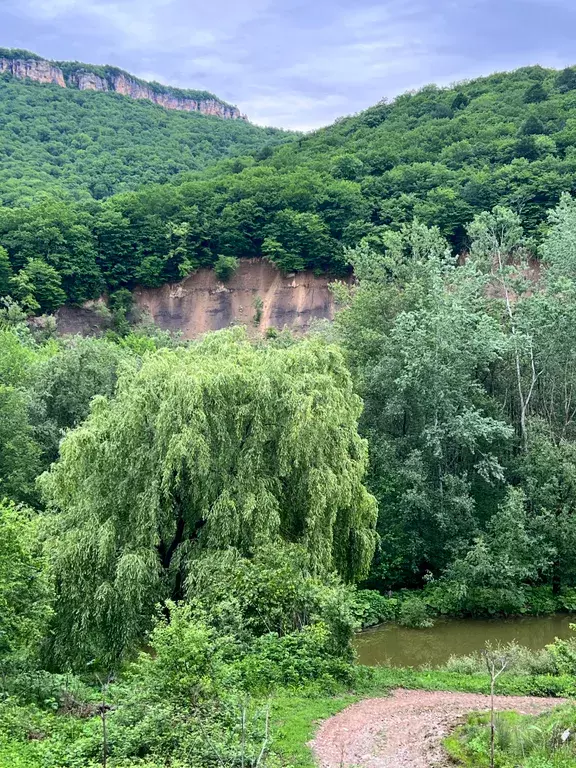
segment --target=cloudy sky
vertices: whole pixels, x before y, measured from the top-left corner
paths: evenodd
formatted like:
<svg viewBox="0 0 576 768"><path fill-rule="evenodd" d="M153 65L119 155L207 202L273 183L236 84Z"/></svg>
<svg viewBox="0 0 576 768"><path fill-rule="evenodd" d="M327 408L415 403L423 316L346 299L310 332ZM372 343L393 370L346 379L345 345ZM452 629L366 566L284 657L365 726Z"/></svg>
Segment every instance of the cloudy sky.
<svg viewBox="0 0 576 768"><path fill-rule="evenodd" d="M382 99L431 82L443 84L496 71L537 63L556 67L576 63L576 0L348 0L0 0L0 46L26 48L49 58L114 64L145 78L183 87L206 89L239 106L255 123L307 130L332 122L336 117L356 112Z"/></svg>

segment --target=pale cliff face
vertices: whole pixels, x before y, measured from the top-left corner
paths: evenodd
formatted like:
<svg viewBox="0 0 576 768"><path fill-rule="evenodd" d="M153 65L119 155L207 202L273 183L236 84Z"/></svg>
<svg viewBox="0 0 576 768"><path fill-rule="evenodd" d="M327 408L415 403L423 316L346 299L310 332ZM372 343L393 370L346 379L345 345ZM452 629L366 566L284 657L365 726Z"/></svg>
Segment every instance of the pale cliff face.
<svg viewBox="0 0 576 768"><path fill-rule="evenodd" d="M61 87L72 87L80 90L113 91L133 99L146 99L167 109L191 112L199 112L203 114L217 116L224 119L247 119L237 108L214 99L197 100L180 96L177 92L159 92L152 87L123 73L114 74L110 79L106 79L95 73L80 68L69 73L67 82L62 69L46 60L0 58L0 72L6 72L19 79L28 78L37 82L57 84Z"/></svg>
<svg viewBox="0 0 576 768"><path fill-rule="evenodd" d="M28 78L41 83L53 83L62 87L66 87L64 76L61 69L53 65L48 61L8 59L1 58L0 61L0 72L8 72L13 76L20 79Z"/></svg>
<svg viewBox="0 0 576 768"><path fill-rule="evenodd" d="M109 91L108 81L92 72L85 72L79 71L71 74L70 79L70 84L82 90Z"/></svg>

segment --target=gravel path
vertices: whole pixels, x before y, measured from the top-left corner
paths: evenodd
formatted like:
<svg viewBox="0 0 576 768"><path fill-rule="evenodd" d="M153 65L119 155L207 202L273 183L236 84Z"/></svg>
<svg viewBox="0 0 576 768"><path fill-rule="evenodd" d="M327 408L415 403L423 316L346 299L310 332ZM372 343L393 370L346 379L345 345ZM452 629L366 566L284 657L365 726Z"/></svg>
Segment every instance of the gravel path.
<svg viewBox="0 0 576 768"><path fill-rule="evenodd" d="M448 692L413 691L398 689L389 697L362 700L322 723L311 745L319 765L323 768L347 768L351 766L365 768L426 768L443 764L444 757L441 741L458 719L473 711L486 711L489 707L489 696ZM564 702L560 699L528 697L495 696L497 710L514 710L527 714L536 714Z"/></svg>

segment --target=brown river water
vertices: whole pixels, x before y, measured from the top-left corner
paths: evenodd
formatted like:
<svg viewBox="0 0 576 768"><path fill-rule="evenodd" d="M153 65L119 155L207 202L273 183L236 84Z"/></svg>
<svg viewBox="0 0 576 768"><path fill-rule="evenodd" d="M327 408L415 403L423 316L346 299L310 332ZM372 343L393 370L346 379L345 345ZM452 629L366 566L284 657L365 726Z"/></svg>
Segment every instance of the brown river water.
<svg viewBox="0 0 576 768"><path fill-rule="evenodd" d="M397 667L439 666L444 664L451 655L465 655L484 649L486 641L505 644L514 641L533 650L537 650L554 641L556 637L566 639L572 635L568 625L576 622L576 614L557 614L548 616L530 616L508 619L445 619L437 620L433 627L425 629L412 629L390 623L363 631L355 637L354 643L360 663L371 666L386 665Z"/></svg>

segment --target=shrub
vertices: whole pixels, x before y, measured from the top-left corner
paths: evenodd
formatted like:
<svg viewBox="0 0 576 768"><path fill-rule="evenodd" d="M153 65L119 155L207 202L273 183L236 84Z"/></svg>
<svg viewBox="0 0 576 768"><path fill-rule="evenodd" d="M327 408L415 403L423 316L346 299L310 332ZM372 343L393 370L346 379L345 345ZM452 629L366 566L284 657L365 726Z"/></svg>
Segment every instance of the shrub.
<svg viewBox="0 0 576 768"><path fill-rule="evenodd" d="M567 731L571 735L573 730L574 716L574 707L561 707L537 716L520 714L515 712L505 712L496 714L495 764L501 768L514 768L521 765L525 768L571 768L576 764L576 744L573 738L562 739L562 734ZM446 740L445 745L449 754L459 765L479 767L490 765L489 715L474 713Z"/></svg>
<svg viewBox="0 0 576 768"><path fill-rule="evenodd" d="M321 622L327 629L329 645L335 655L349 656L349 644L355 625L353 613L353 592L333 574L327 573L320 578L310 574L309 556L301 546L279 544L265 546L258 550L252 559L244 558L234 549L206 554L193 562L187 581L187 595L206 622L224 634L234 632L243 642L251 643L254 638L273 633L280 638Z"/></svg>
<svg viewBox="0 0 576 768"><path fill-rule="evenodd" d="M219 255L214 265L214 271L218 279L225 282L231 278L238 268L239 264L238 259L232 256Z"/></svg>
<svg viewBox="0 0 576 768"><path fill-rule="evenodd" d="M47 627L51 614L52 589L46 572L38 535L38 518L31 509L0 499L0 669L36 655Z"/></svg>
<svg viewBox="0 0 576 768"><path fill-rule="evenodd" d="M567 611L572 612L576 611L576 588L568 588L563 590L561 594L557 598L557 608Z"/></svg>
<svg viewBox="0 0 576 768"><path fill-rule="evenodd" d="M514 675L525 675L529 676L542 675L555 675L558 671L553 655L548 648L534 651L513 642L502 647L502 653L509 658L508 673ZM481 653L477 652L466 656L451 656L442 669L451 672L472 675L486 672L486 663Z"/></svg>
<svg viewBox="0 0 576 768"><path fill-rule="evenodd" d="M352 683L355 669L348 657L335 655L328 627L322 622L305 627L302 631L291 633L282 637L272 633L262 636L255 641L250 650L235 666L240 675L243 686L252 693L261 693L269 691L278 686L298 688L312 684L325 690L335 689L339 683Z"/></svg>
<svg viewBox="0 0 576 768"><path fill-rule="evenodd" d="M560 674L576 675L576 638L572 637L567 640L557 639L552 644L547 646L546 649L551 655L555 664L557 673ZM571 624L570 627L572 630L576 630L576 624Z"/></svg>
<svg viewBox="0 0 576 768"><path fill-rule="evenodd" d="M398 598L385 596L374 590L365 589L356 591L353 600L353 612L356 619L361 627L370 627L388 621L392 621L397 620L400 602Z"/></svg>
<svg viewBox="0 0 576 768"><path fill-rule="evenodd" d="M433 622L428 613L428 609L424 601L420 597L414 596L410 596L401 604L399 612L398 621L402 626L417 628L425 628L433 626Z"/></svg>
<svg viewBox="0 0 576 768"><path fill-rule="evenodd" d="M557 601L552 593L551 587L547 586L530 587L525 590L526 594L526 612L537 615L554 613L558 609Z"/></svg>

